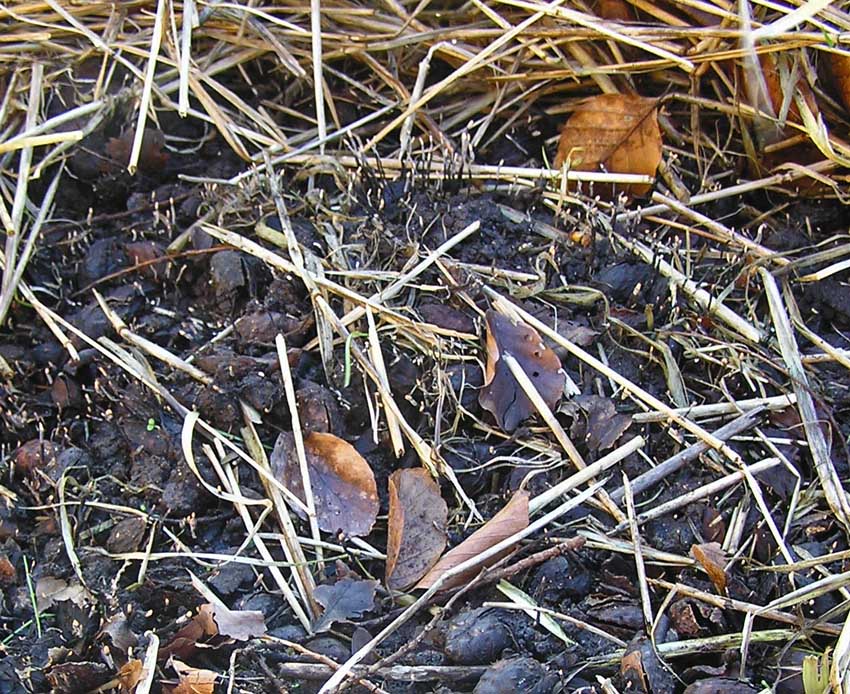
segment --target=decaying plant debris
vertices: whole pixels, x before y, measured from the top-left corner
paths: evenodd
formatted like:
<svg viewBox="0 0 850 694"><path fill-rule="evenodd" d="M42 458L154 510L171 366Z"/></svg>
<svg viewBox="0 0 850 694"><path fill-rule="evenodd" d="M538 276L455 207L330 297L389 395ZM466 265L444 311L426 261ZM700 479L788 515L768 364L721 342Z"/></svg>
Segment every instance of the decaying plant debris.
<svg viewBox="0 0 850 694"><path fill-rule="evenodd" d="M0 219L3 225L0 360L3 433L0 490L0 687L4 691L625 692L850 691L848 435L850 290L847 284L846 172L850 161L850 15L841 3L562 1L223 3L159 0L116 3L51 0L0 6Z"/></svg>

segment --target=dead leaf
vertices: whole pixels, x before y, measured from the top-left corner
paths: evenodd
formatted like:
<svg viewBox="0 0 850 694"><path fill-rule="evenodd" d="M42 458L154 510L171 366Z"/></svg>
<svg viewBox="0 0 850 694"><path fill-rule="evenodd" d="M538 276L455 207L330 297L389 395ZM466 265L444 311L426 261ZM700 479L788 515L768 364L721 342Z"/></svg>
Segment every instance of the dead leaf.
<svg viewBox="0 0 850 694"><path fill-rule="evenodd" d="M86 692L98 689L102 685L109 681L111 674L111 669L103 663L90 661L57 663L48 669L45 674L50 687L49 691L59 694L72 694L76 692Z"/></svg>
<svg viewBox="0 0 850 694"><path fill-rule="evenodd" d="M140 517L132 516L121 521L113 528L106 542L106 547L107 551L113 554L121 554L135 551L140 545L142 541L146 527L146 520Z"/></svg>
<svg viewBox="0 0 850 694"><path fill-rule="evenodd" d="M638 682L638 687L632 688L636 691L648 691L646 676L644 672L643 667L640 649L634 649L626 652L621 659L620 666L620 674L627 682Z"/></svg>
<svg viewBox="0 0 850 694"><path fill-rule="evenodd" d="M15 473L30 476L34 476L39 471L56 465L61 449L52 442L38 439L33 439L21 445L15 452L13 456Z"/></svg>
<svg viewBox="0 0 850 694"><path fill-rule="evenodd" d="M725 566L727 560L720 544L715 542L700 544L695 544L691 546L691 553L700 564L704 568L719 594L723 595L726 593L727 577Z"/></svg>
<svg viewBox="0 0 850 694"><path fill-rule="evenodd" d="M850 57L841 53L826 52L827 59L827 63L832 80L838 96L845 108L850 114Z"/></svg>
<svg viewBox="0 0 850 694"><path fill-rule="evenodd" d="M561 132L555 164L558 169L567 161L571 170L588 171L605 171L611 173L654 175L661 161L662 153L662 140L657 118L657 100L628 94L603 94L591 98L580 105L569 118ZM621 187L623 191L639 196L645 195L652 189L650 184L634 184Z"/></svg>
<svg viewBox="0 0 850 694"><path fill-rule="evenodd" d="M165 167L169 159L169 153L164 150L165 142L165 136L159 129L146 128L143 137L138 162L139 171L150 174L160 173ZM104 172L109 172L126 167L129 163L135 134L134 129L127 129L119 138L111 138L107 141L105 149L110 161L104 162L103 166Z"/></svg>
<svg viewBox="0 0 850 694"><path fill-rule="evenodd" d="M445 549L446 541L447 506L440 493L439 487L428 471L423 468L398 469L389 477L389 509L386 578L386 585L393 590L404 590L415 584L434 564Z"/></svg>
<svg viewBox="0 0 850 694"><path fill-rule="evenodd" d="M266 631L264 616L261 611L245 610L232 610L221 604L210 604L202 605L198 615L209 615L213 621L219 635L240 641L244 641L264 635ZM204 626L206 632L211 630L208 624Z"/></svg>
<svg viewBox="0 0 850 694"><path fill-rule="evenodd" d="M17 582L17 573L15 567L8 558L6 554L0 554L0 588L6 588Z"/></svg>
<svg viewBox="0 0 850 694"><path fill-rule="evenodd" d="M84 586L76 582L70 584L64 580L52 577L43 577L36 582L35 590L38 608L40 612L46 611L56 603L64 601L70 601L81 607L88 601L88 593Z"/></svg>
<svg viewBox="0 0 850 694"><path fill-rule="evenodd" d="M529 494L524 489L515 494L507 504L478 530L460 544L444 555L419 582L416 587L426 589L431 587L443 573L478 555L502 541L527 527L529 522L529 512L528 508ZM508 549L474 568L451 579L443 585L443 590L461 585L479 573L482 568L493 564L511 550Z"/></svg>
<svg viewBox="0 0 850 694"><path fill-rule="evenodd" d="M373 580L358 580L346 578L331 584L318 585L313 593L317 602L323 606L324 611L314 626L314 630L318 632L326 630L335 622L347 621L360 616L365 612L373 609L375 592L378 582Z"/></svg>
<svg viewBox="0 0 850 694"><path fill-rule="evenodd" d="M143 662L139 659L131 659L119 669L117 677L120 689L123 694L132 694L144 674Z"/></svg>
<svg viewBox="0 0 850 694"><path fill-rule="evenodd" d="M632 424L632 416L617 413L615 403L609 398L592 394L575 397L574 403L585 415L584 419L577 417L571 429L571 434L575 437L584 438L586 445L591 452L606 450L612 447Z"/></svg>
<svg viewBox="0 0 850 694"><path fill-rule="evenodd" d="M179 684L173 690L173 694L213 694L216 680L218 676L216 672L209 670L194 668L176 659L172 659L172 666L177 673L179 678Z"/></svg>
<svg viewBox="0 0 850 694"><path fill-rule="evenodd" d="M514 323L508 318L493 310L488 310L486 314L487 329L486 342L487 359L484 386L479 393L479 405L493 414L500 428L508 433L514 431L519 424L536 412L536 408L519 385L508 367L501 358L501 353L509 353L515 358L548 406L553 409L563 393L566 378L559 359L555 352L544 345L538 332L523 322Z"/></svg>
<svg viewBox="0 0 850 694"><path fill-rule="evenodd" d="M177 631L173 638L166 645L159 649L158 656L159 660L166 660L170 657L175 656L187 659L196 649L198 643L218 634L218 627L212 616L212 605L206 604L200 606L198 614Z"/></svg>
<svg viewBox="0 0 850 694"><path fill-rule="evenodd" d="M702 634L703 630L696 618L692 605L687 600L683 599L671 604L669 610L671 621L679 637L696 638Z"/></svg>
<svg viewBox="0 0 850 694"><path fill-rule="evenodd" d="M334 533L340 531L351 536L363 536L368 535L377 517L379 502L374 475L369 465L352 445L332 434L312 431L304 440L305 449L319 527L324 531ZM279 435L270 459L274 473L291 492L304 502L305 496L293 434L286 432ZM302 519L306 517L299 509L294 509Z"/></svg>

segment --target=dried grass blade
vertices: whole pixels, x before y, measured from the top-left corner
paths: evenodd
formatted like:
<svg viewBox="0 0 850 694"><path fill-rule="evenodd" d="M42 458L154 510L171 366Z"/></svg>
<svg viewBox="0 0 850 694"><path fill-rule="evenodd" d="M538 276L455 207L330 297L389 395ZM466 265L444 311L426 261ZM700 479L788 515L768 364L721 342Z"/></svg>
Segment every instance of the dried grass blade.
<svg viewBox="0 0 850 694"><path fill-rule="evenodd" d="M319 543L321 539L316 512L315 498L313 494L309 468L307 460L303 434L293 380L288 360L286 343L283 334L277 334L275 341L286 397L291 419L293 437L301 475L301 480L305 497L306 510L313 539L317 542L316 549L320 570L324 570L323 553Z"/></svg>
<svg viewBox="0 0 850 694"><path fill-rule="evenodd" d="M759 267L759 274L764 284L781 354L788 370L797 399L797 405L803 425L811 456L828 504L839 521L846 530L850 530L850 502L832 461L828 444L822 431L807 377L788 315L775 279L767 270Z"/></svg>
<svg viewBox="0 0 850 694"><path fill-rule="evenodd" d="M158 0L148 59L139 107L139 112L129 161L127 169L132 176L137 168L142 146L147 118L150 105L155 73L164 30L164 18L168 4L167 0Z"/></svg>

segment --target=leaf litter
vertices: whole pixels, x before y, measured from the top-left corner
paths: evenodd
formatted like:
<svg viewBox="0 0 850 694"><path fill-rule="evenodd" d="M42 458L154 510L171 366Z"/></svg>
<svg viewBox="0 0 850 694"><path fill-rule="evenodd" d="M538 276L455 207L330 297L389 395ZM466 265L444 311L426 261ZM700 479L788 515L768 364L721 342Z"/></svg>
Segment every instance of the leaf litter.
<svg viewBox="0 0 850 694"><path fill-rule="evenodd" d="M109 3L28 3L1 20L8 34L0 76L5 241L0 299L3 445L0 523L3 645L0 679L31 691L90 691L125 673L125 689L175 685L155 664L171 654L192 672L227 673L247 692L261 691L271 678L329 692L353 674L371 692L391 685L412 694L443 687L477 692L528 675L539 694L563 672L575 689L730 691L804 687L805 660L826 663L813 688L848 686L846 618L839 610L848 543L845 513L848 295L845 279L846 60L842 43L850 18L841 3L713 7L698 3L470 3L456 9L450 28L437 5L379 7L368 15L344 0L339 11L314 15L286 5L246 15L236 6L201 9L146 0L115 11ZM524 478L538 525L503 566L438 595L414 587L451 545L456 551ZM545 519L612 464L648 485L635 492L637 535L629 537L588 499L558 522ZM306 434L332 432L339 440L309 447L307 469L335 498L299 496L299 457L287 483L269 468L268 453L291 417L298 407ZM366 605L375 579L373 602L316 637L331 561L347 564ZM475 607L495 595L499 577L522 589L537 606L565 615L566 646L523 612ZM482 391L475 332L489 310L514 302L510 329L493 328L492 377ZM511 329L547 343L559 360L537 385L535 360L516 346ZM433 504L433 533L412 520L429 517L395 472L418 468L430 484L420 505ZM199 601L184 579L187 565L199 568L234 609ZM538 415L504 365L519 362L553 417ZM188 447L199 463L187 468L178 436L187 412L200 419ZM789 430L762 426L779 399L800 421ZM333 515L320 532L305 532L304 507ZM290 367L298 401L286 402L278 375L283 363ZM302 651L270 650L264 624ZM617 458L621 439L640 432L640 453ZM649 649L640 598L659 616ZM742 431L722 433L746 411L756 413ZM132 632L97 624L124 614ZM255 223L271 213L281 222L272 234ZM760 617L742 633L741 618L756 611ZM224 565L231 579L211 582Z"/></svg>

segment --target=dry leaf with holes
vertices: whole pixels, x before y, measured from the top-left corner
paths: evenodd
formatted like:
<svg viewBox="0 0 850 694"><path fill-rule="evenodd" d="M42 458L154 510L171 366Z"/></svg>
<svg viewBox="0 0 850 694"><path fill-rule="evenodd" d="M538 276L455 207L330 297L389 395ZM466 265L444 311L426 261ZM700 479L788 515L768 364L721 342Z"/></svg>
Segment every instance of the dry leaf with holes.
<svg viewBox="0 0 850 694"><path fill-rule="evenodd" d="M350 536L364 536L369 534L378 514L379 502L374 475L368 463L351 444L330 433L311 432L304 440L307 463L315 504L318 524L321 530L332 533L342 532ZM272 470L279 480L298 498L305 502L305 494L293 434L286 432L279 435L270 459ZM295 512L303 519L305 515L296 507Z"/></svg>
<svg viewBox="0 0 850 694"><path fill-rule="evenodd" d="M555 163L557 169L567 162L571 170L590 171L654 176L662 158L662 141L657 115L657 100L628 94L603 94L591 98L579 105L567 121L561 132ZM619 187L622 191L638 196L646 195L652 189L650 184L633 184Z"/></svg>
<svg viewBox="0 0 850 694"><path fill-rule="evenodd" d="M387 586L394 590L404 590L415 584L434 564L446 547L447 505L441 496L439 487L428 471L422 468L396 470L389 478L389 506L386 581Z"/></svg>
<svg viewBox="0 0 850 694"><path fill-rule="evenodd" d="M500 356L507 352L515 358L550 409L554 408L563 393L566 377L556 353L544 345L538 332L523 322L515 323L507 317L493 310L488 310L486 314L487 333L486 338L487 357L484 386L479 393L479 404L494 416L499 427L506 432L512 432L523 421L538 411L515 379L509 368Z"/></svg>
<svg viewBox="0 0 850 694"><path fill-rule="evenodd" d="M691 546L691 554L696 559L706 572L719 594L725 595L727 583L727 576L725 568L727 560L720 544L716 542L696 544Z"/></svg>
<svg viewBox="0 0 850 694"><path fill-rule="evenodd" d="M527 527L529 522L529 493L523 490L516 493L504 507L478 530L456 547L449 551L422 579L415 587L425 589L429 588L447 571L480 554ZM509 548L478 565L474 568L450 579L441 588L448 589L466 583L480 572L482 568L493 564L512 550Z"/></svg>

